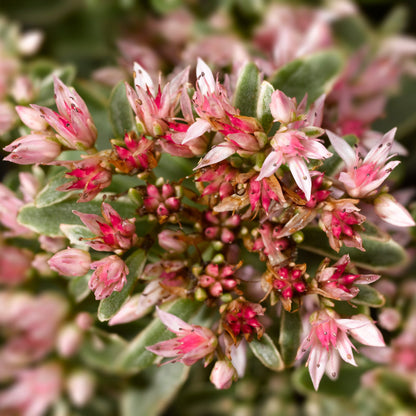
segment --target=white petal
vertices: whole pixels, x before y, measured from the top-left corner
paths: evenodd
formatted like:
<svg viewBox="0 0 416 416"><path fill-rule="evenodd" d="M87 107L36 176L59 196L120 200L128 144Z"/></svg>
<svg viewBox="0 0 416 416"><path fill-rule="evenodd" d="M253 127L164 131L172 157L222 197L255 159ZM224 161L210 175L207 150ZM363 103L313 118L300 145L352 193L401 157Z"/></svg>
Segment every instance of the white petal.
<svg viewBox="0 0 416 416"><path fill-rule="evenodd" d="M314 346L311 351L308 361L308 365L309 371L312 381L315 390L318 390L319 385L323 375L324 374L328 359L328 353L323 347L319 346Z"/></svg>
<svg viewBox="0 0 416 416"><path fill-rule="evenodd" d="M199 88L202 94L205 95L208 93L213 93L215 90L215 80L211 70L207 64L200 58L198 58L197 63L196 71L197 81Z"/></svg>
<svg viewBox="0 0 416 416"><path fill-rule="evenodd" d="M346 362L352 365L357 366L357 365L354 359L352 349L352 344L348 338L345 332L341 331L340 330L337 336L337 343L336 347L342 359Z"/></svg>
<svg viewBox="0 0 416 416"><path fill-rule="evenodd" d="M301 190L304 192L306 200L310 200L311 194L311 181L310 174L305 162L302 160L297 158L293 158L288 161L288 166L293 176L295 181Z"/></svg>
<svg viewBox="0 0 416 416"><path fill-rule="evenodd" d="M203 119L199 118L189 127L186 133L182 142L182 144L186 144L192 140L201 136L208 131L211 130L211 124L207 121Z"/></svg>
<svg viewBox="0 0 416 416"><path fill-rule="evenodd" d="M147 92L147 88L149 88L150 92L154 97L154 85L152 80L150 76L146 70L139 64L136 61L134 64L134 83L136 87L140 87Z"/></svg>
<svg viewBox="0 0 416 416"><path fill-rule="evenodd" d="M333 380L337 378L338 376L340 365L340 358L338 353L335 349L331 348L329 352L329 357L326 368L326 374Z"/></svg>
<svg viewBox="0 0 416 416"><path fill-rule="evenodd" d="M378 329L373 323L371 319L364 315L360 314L361 315L356 315L351 319L364 323L364 326L358 327L350 330L350 334L358 341L362 344L377 347L381 347L386 346L381 333Z"/></svg>
<svg viewBox="0 0 416 416"><path fill-rule="evenodd" d="M384 135L381 139L369 152L364 159L364 163L369 162L373 162L379 165L383 164L391 150L397 128L393 128Z"/></svg>
<svg viewBox="0 0 416 416"><path fill-rule="evenodd" d="M338 154L344 161L348 167L352 167L356 160L356 156L354 151L348 143L344 139L340 137L328 130L325 130L332 145Z"/></svg>
<svg viewBox="0 0 416 416"><path fill-rule="evenodd" d="M211 149L199 163L194 170L196 170L209 165L217 163L224 160L230 156L235 153L235 148L231 144L227 143L221 143Z"/></svg>
<svg viewBox="0 0 416 416"><path fill-rule="evenodd" d="M256 180L259 181L266 177L270 177L280 166L282 163L282 157L281 153L276 151L272 151L266 158L264 161L261 169L259 175Z"/></svg>

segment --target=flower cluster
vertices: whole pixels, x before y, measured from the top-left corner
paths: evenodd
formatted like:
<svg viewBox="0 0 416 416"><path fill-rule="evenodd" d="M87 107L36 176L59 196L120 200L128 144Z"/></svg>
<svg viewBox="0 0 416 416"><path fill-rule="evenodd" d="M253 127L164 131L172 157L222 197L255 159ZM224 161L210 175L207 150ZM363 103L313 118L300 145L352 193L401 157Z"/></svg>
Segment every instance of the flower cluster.
<svg viewBox="0 0 416 416"><path fill-rule="evenodd" d="M202 360L205 368L212 365L210 380L218 390L228 388L245 374L248 346L263 365L277 371L291 367L310 351L306 362L315 391L326 373L330 379L338 378L342 360L355 367L355 341L366 346L363 355L375 357L374 349L384 353L389 366L400 360L405 373L415 369L413 335L394 337L391 347L387 347L370 308L382 307L389 291L381 286L384 273L400 271L409 261L407 249L412 237L407 230L416 224L406 206L408 201L395 191L401 147L393 142L400 130L393 128L384 134L371 131L371 124L385 109L384 91L379 83L381 62L386 65L389 86L400 78L400 67L409 51L389 59L384 42L374 56L363 57L363 52L355 51L344 64L338 53L327 47L338 44L331 24L355 14L354 8L328 8L327 13L272 6L263 27L252 31L257 54L242 45L234 66L229 50L219 62L209 48L195 55L192 48L183 52L184 59L166 79L145 59L130 64L134 75L113 87L108 109L114 135L101 139L108 131L98 117L94 123L91 99L67 85L56 75L52 76L55 110L39 103L15 106L20 128L13 141L5 145L6 161L33 166L0 188L0 301L6 305L0 328L5 344L0 350L0 381L16 381L0 394L0 410L40 416L65 390L76 408L86 405L98 382L88 370L68 369L74 362L119 376L134 375L158 359L160 364L181 363L190 366ZM383 330L397 330L399 321L391 306L377 315ZM182 41L172 36L172 47L179 48ZM39 293L31 294L30 289L40 280ZM211 68L229 68L229 74ZM132 45L123 44L127 55ZM60 360L49 359L56 352ZM95 314L101 324L94 325Z"/></svg>

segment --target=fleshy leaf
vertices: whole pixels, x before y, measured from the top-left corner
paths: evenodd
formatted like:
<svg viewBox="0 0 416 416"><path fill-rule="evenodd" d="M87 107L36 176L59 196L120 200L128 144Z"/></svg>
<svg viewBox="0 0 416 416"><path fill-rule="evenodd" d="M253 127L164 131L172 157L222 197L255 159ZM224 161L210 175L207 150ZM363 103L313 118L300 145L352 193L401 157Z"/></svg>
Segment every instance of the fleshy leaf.
<svg viewBox="0 0 416 416"><path fill-rule="evenodd" d="M142 272L146 261L146 254L143 249L138 249L126 259L126 264L129 269L129 273L127 276L127 282L121 291L119 292L114 291L108 298L101 300L98 310L98 319L101 321L106 321L115 315L123 304L134 287L134 286Z"/></svg>
<svg viewBox="0 0 416 416"><path fill-rule="evenodd" d="M115 366L115 357L119 356L122 351L126 349L127 343L126 341L116 334L111 334L93 327L85 336L84 342L80 350L81 359L90 367L109 373L120 373L120 369Z"/></svg>
<svg viewBox="0 0 416 416"><path fill-rule="evenodd" d="M86 298L91 292L89 288L88 283L92 274L92 270L85 275L72 278L71 279L68 285L68 290L70 294L76 302L80 302Z"/></svg>
<svg viewBox="0 0 416 416"><path fill-rule="evenodd" d="M254 339L249 343L249 345L253 353L260 361L263 365L272 370L276 371L280 371L284 369L284 364L281 356L276 346L272 340L267 334L263 334L262 338L260 340Z"/></svg>
<svg viewBox="0 0 416 416"><path fill-rule="evenodd" d="M176 363L156 368L149 369L152 374L150 379L143 388L129 388L123 395L121 399L121 416L136 416L140 408L140 414L148 416L158 416L166 408L177 392L186 380L189 373L190 368L181 363Z"/></svg>
<svg viewBox="0 0 416 416"><path fill-rule="evenodd" d="M124 81L120 81L114 88L112 92L110 97L109 112L110 119L115 136L119 138L123 138L125 133L129 131L136 131L136 125L134 117L133 111L127 98L125 85Z"/></svg>
<svg viewBox="0 0 416 416"><path fill-rule="evenodd" d="M270 109L271 97L274 91L273 87L268 81L263 81L260 87L257 105L256 117L260 122L266 132L269 130L273 123L273 117Z"/></svg>
<svg viewBox="0 0 416 416"><path fill-rule="evenodd" d="M94 235L87 227L83 225L79 225L61 224L60 229L65 236L69 239L71 246L75 246L81 248L85 250L89 250L90 246L83 240L87 240L94 237Z"/></svg>
<svg viewBox="0 0 416 416"><path fill-rule="evenodd" d="M275 89L279 89L290 97L295 97L299 103L307 92L308 96L308 104L312 103L321 95L330 91L338 75L342 68L342 59L341 54L333 50L316 53L305 58L298 59L291 62L286 65L273 75L269 81Z"/></svg>
<svg viewBox="0 0 416 416"><path fill-rule="evenodd" d="M280 329L279 342L283 360L286 367L292 366L295 360L298 348L300 344L300 338L302 327L300 316L299 312L289 312L282 310Z"/></svg>
<svg viewBox="0 0 416 416"><path fill-rule="evenodd" d="M376 308L381 307L385 304L385 299L383 295L374 288L370 286L357 284L356 287L359 288L359 292L356 297L350 300L351 303L358 305L362 305Z"/></svg>
<svg viewBox="0 0 416 416"><path fill-rule="evenodd" d="M379 233L375 234L374 231L375 227L365 222L366 229L368 225L369 232L360 232L363 242L363 246L366 251L361 251L355 248L350 248L343 246L337 254L329 245L327 235L318 227L308 227L302 230L304 235L304 240L301 246L302 249L332 258L337 259L345 254L349 254L352 262L359 266L375 272L386 270L390 268L402 265L407 262L408 257L404 249L388 235Z"/></svg>
<svg viewBox="0 0 416 416"><path fill-rule="evenodd" d="M103 194L99 194L94 200L80 204L76 202L76 199L71 198L55 204L39 208L32 204L28 204L21 209L18 216L18 221L23 225L36 232L49 236L59 236L63 234L60 228L60 224L77 224L81 225L80 219L71 212L74 210L78 210L84 213L101 214L101 204L103 200ZM135 214L136 206L127 196L110 202L114 209L124 218L132 218ZM106 193L107 197L110 194Z"/></svg>
<svg viewBox="0 0 416 416"><path fill-rule="evenodd" d="M256 117L256 110L261 80L259 71L255 64L248 62L242 70L239 76L234 97L234 105L240 110L240 114L244 116Z"/></svg>
<svg viewBox="0 0 416 416"><path fill-rule="evenodd" d="M371 32L370 28L368 24L363 18L363 17L356 14L352 16L346 16L340 19L335 20L332 25L333 30L336 37L346 46L353 50L359 49L362 45L370 40Z"/></svg>
<svg viewBox="0 0 416 416"><path fill-rule="evenodd" d="M63 168L60 171L50 178L47 184L37 195L34 203L36 207L40 208L52 205L63 201L69 198L75 194L79 194L79 191L75 191L65 192L57 191L56 188L70 181L65 176L65 172L67 172L67 169Z"/></svg>
<svg viewBox="0 0 416 416"><path fill-rule="evenodd" d="M155 318L141 333L134 338L120 356L116 360L116 366L122 371L130 373L136 373L153 364L157 356L146 349L146 346L150 346L156 343L173 337L174 336L163 324L159 318ZM189 299L179 299L163 307L164 310L172 314L187 322L197 311L202 304Z"/></svg>

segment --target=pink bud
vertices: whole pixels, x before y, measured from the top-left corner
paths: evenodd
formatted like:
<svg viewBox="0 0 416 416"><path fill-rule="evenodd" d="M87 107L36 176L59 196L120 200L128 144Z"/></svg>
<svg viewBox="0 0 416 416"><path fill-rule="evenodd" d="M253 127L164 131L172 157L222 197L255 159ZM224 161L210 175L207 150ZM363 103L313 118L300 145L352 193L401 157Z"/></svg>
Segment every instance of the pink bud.
<svg viewBox="0 0 416 416"><path fill-rule="evenodd" d="M81 407L88 403L94 393L96 383L93 376L90 372L83 370L77 370L72 373L68 377L66 385L69 397L72 403L76 406Z"/></svg>
<svg viewBox="0 0 416 416"><path fill-rule="evenodd" d="M12 153L3 159L18 164L25 164L48 163L55 160L61 152L61 146L45 134L29 134L31 135L24 136L17 139L4 148L4 150Z"/></svg>
<svg viewBox="0 0 416 416"><path fill-rule="evenodd" d="M375 211L378 216L384 221L396 226L401 227L410 227L415 225L415 222L409 213L392 195L384 193L380 195L375 199L374 204Z"/></svg>
<svg viewBox="0 0 416 416"><path fill-rule="evenodd" d="M400 314L396 309L392 308L384 308L378 317L378 322L381 327L389 331L393 331L399 327L401 320L401 316Z"/></svg>
<svg viewBox="0 0 416 416"><path fill-rule="evenodd" d="M91 327L93 323L93 318L89 313L85 312L81 312L79 313L78 313L75 319L75 321L77 325L80 329L85 331L91 328Z"/></svg>
<svg viewBox="0 0 416 416"><path fill-rule="evenodd" d="M182 253L187 249L188 245L184 239L185 235L181 231L163 230L158 236L158 241L160 246L164 249L171 253Z"/></svg>
<svg viewBox="0 0 416 416"><path fill-rule="evenodd" d="M127 281L126 277L129 272L128 268L122 259L116 255L112 255L90 264L90 268L95 270L89 282L89 286L92 291L94 291L96 300L100 300L110 296L113 291L121 291Z"/></svg>
<svg viewBox="0 0 416 416"><path fill-rule="evenodd" d="M86 274L90 268L91 259L89 253L83 250L70 248L57 252L48 262L50 268L65 276L81 276Z"/></svg>
<svg viewBox="0 0 416 416"><path fill-rule="evenodd" d="M63 357L70 357L74 355L78 350L81 344L82 340L82 332L79 327L74 324L68 324L61 328L57 336L56 345L57 350L59 354Z"/></svg>
<svg viewBox="0 0 416 416"><path fill-rule="evenodd" d="M216 362L211 372L210 379L211 383L213 383L217 389L227 389L231 387L233 381L237 381L238 377L235 369L229 360L224 359Z"/></svg>
<svg viewBox="0 0 416 416"><path fill-rule="evenodd" d="M279 121L283 124L287 124L291 122L296 114L296 105L294 100L285 95L282 91L276 90L272 95L271 100L270 109L275 121Z"/></svg>

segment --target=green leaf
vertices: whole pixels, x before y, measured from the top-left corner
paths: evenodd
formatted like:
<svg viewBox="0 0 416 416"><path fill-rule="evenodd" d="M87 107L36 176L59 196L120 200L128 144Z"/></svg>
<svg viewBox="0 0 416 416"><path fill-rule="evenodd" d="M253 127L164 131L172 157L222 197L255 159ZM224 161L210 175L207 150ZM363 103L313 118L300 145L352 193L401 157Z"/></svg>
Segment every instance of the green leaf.
<svg viewBox="0 0 416 416"><path fill-rule="evenodd" d="M240 114L244 116L256 117L256 110L258 99L261 79L259 70L254 63L248 63L242 70L238 79L234 96L234 105L240 110Z"/></svg>
<svg viewBox="0 0 416 416"><path fill-rule="evenodd" d="M270 129L273 123L273 117L270 109L271 97L274 91L273 87L268 81L263 81L260 87L258 99L257 104L256 117L260 122L266 132Z"/></svg>
<svg viewBox="0 0 416 416"><path fill-rule="evenodd" d="M279 70L273 75L269 81L275 89L279 89L290 97L295 97L299 103L307 92L308 95L308 104L312 103L321 95L330 91L336 79L342 68L343 61L339 52L332 50L319 52L304 58L298 59L291 62Z"/></svg>
<svg viewBox="0 0 416 416"><path fill-rule="evenodd" d="M185 176L192 175L193 169L196 165L191 158L189 159L170 155L166 153L163 153L158 165L154 170L155 175L158 177L162 177L169 181L177 181L183 179Z"/></svg>
<svg viewBox="0 0 416 416"><path fill-rule="evenodd" d="M263 365L272 370L276 371L280 371L284 369L284 364L281 356L276 346L272 340L267 334L263 334L263 335L259 341L255 337L249 344L250 348L253 353L260 361Z"/></svg>
<svg viewBox="0 0 416 416"><path fill-rule="evenodd" d="M157 317L136 337L132 340L128 346L117 359L115 365L122 371L130 373L136 373L153 364L157 356L147 350L145 346L150 346L156 343L173 337L173 335ZM201 304L189 299L179 299L165 306L163 309L183 320L188 321L198 310Z"/></svg>
<svg viewBox="0 0 416 416"><path fill-rule="evenodd" d="M371 29L367 23L362 16L356 14L352 16L347 16L341 19L337 19L333 22L332 27L335 37L339 39L343 44L352 50L356 50L365 44L369 44L371 37Z"/></svg>
<svg viewBox="0 0 416 416"><path fill-rule="evenodd" d="M345 162L342 159L336 152L333 146L331 145L327 148L333 155L327 159L325 159L323 163L319 168L320 171L325 173L325 175L329 176L333 176L340 171ZM348 135L342 138L352 147L354 145L358 143L358 138L354 135Z"/></svg>
<svg viewBox="0 0 416 416"><path fill-rule="evenodd" d="M374 234L372 225L371 229L371 233L364 232L360 232L363 243L363 247L367 250L363 252L355 248L342 247L337 254L329 245L327 236L319 227L311 226L302 230L304 235L304 240L300 246L305 250L335 259L339 258L345 254L349 254L352 262L361 267L377 272L382 271L405 264L408 258L406 251L387 234Z"/></svg>
<svg viewBox="0 0 416 416"><path fill-rule="evenodd" d="M77 277L71 278L68 286L68 290L70 294L74 299L78 303L85 299L91 292L88 285L90 279L92 274L92 270L85 275Z"/></svg>
<svg viewBox="0 0 416 416"><path fill-rule="evenodd" d="M301 320L299 312L288 312L283 310L281 318L280 327L279 343L282 356L284 363L286 367L292 366L295 360L297 353L298 348L300 344L300 338L302 327Z"/></svg>
<svg viewBox="0 0 416 416"><path fill-rule="evenodd" d="M61 224L60 229L65 236L69 239L71 246L75 246L85 250L89 250L90 246L84 241L95 237L95 236L87 227L83 225L79 225Z"/></svg>
<svg viewBox="0 0 416 416"><path fill-rule="evenodd" d="M113 292L108 298L101 300L98 310L98 319L101 321L106 321L116 314L127 298L133 289L136 282L143 270L146 260L146 254L144 250L138 249L126 259L126 264L129 269L129 273L127 277L127 281L123 288L120 292Z"/></svg>
<svg viewBox="0 0 416 416"><path fill-rule="evenodd" d="M124 81L120 81L114 88L112 92L110 97L109 112L110 119L113 129L114 135L119 138L123 138L126 132L131 131L136 131L136 125L134 116L133 111L127 98L125 85Z"/></svg>
<svg viewBox="0 0 416 416"><path fill-rule="evenodd" d="M357 284L356 287L360 290L356 297L355 297L349 301L356 305L362 305L376 308L381 307L385 304L385 299L383 295L374 288L370 286L366 285Z"/></svg>
<svg viewBox="0 0 416 416"><path fill-rule="evenodd" d="M402 4L398 4L400 5L395 6L383 21L380 30L381 34L385 36L390 36L399 34L405 30L408 22L408 17L410 16L408 8Z"/></svg>
<svg viewBox="0 0 416 416"><path fill-rule="evenodd" d="M189 373L190 367L184 365L180 363L175 363L163 366L159 368L152 368L152 377L145 387L141 388L129 388L123 395L121 399L121 416L137 416L140 408L140 415L153 416L159 416L167 407L187 378Z"/></svg>
<svg viewBox="0 0 416 416"><path fill-rule="evenodd" d="M101 205L104 194L99 194L94 200L81 204L76 202L74 198L67 199L61 202L51 205L39 208L32 204L25 205L20 211L18 217L19 223L38 233L50 236L60 236L63 234L60 228L60 224L74 224L81 225L82 223L78 217L72 213L73 209L84 213L101 214ZM114 201L107 200L114 209L124 218L132 218L135 214L136 205L127 197L122 197ZM105 195L110 196L107 192Z"/></svg>
<svg viewBox="0 0 416 416"><path fill-rule="evenodd" d="M93 327L85 336L84 342L80 350L81 359L90 367L109 373L120 373L120 369L115 366L115 358L120 355L122 351L126 349L127 345L127 342L116 334L111 334Z"/></svg>
<svg viewBox="0 0 416 416"><path fill-rule="evenodd" d="M48 183L38 194L35 199L34 203L37 208L40 208L52 205L63 201L70 198L79 193L79 191L73 191L65 192L57 191L56 188L70 181L65 175L67 169L63 168L60 172L56 173L53 177L51 177Z"/></svg>

